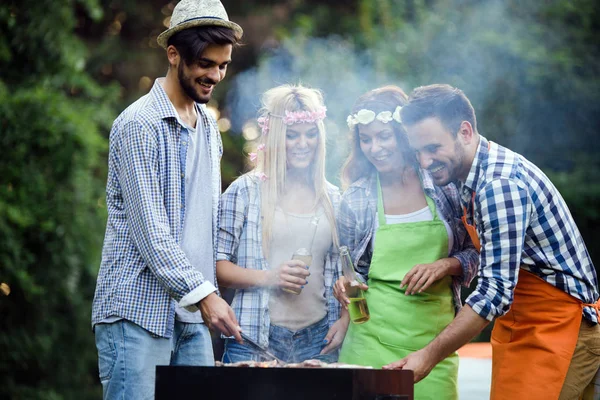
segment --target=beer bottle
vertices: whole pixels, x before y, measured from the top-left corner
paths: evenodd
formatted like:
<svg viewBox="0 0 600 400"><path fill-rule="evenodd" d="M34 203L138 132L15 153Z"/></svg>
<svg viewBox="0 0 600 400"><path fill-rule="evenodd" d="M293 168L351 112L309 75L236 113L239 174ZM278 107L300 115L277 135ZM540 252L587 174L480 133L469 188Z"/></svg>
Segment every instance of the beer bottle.
<svg viewBox="0 0 600 400"><path fill-rule="evenodd" d="M347 247L342 245L340 248L340 254L342 266L342 273L346 280L345 290L350 302L348 309L351 321L356 324L361 324L369 320L370 315L366 300L364 296L364 291L359 287L359 283L365 283L363 279L356 272Z"/></svg>

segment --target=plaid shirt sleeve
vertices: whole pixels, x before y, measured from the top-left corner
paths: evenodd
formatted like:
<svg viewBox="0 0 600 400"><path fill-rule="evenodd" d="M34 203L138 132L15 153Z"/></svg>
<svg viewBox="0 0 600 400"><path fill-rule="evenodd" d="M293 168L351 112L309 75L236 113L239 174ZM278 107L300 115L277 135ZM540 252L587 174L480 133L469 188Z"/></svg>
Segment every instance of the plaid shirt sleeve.
<svg viewBox="0 0 600 400"><path fill-rule="evenodd" d="M370 261L370 253L367 247L372 234L367 228L367 215L370 210L368 198L363 190L358 190L350 187L342 196L337 224L341 247L347 245L357 273L366 281L368 276Z"/></svg>
<svg viewBox="0 0 600 400"><path fill-rule="evenodd" d="M248 213L248 204L249 198L248 194L249 186L244 184L246 178L239 178L232 183L221 196L220 219L220 223L218 236L217 261L226 260L238 265L238 250L242 233Z"/></svg>
<svg viewBox="0 0 600 400"><path fill-rule="evenodd" d="M338 320L340 316L341 305L333 295L333 286L341 275L341 261L338 250L336 247L334 241L328 253L324 272L325 294L327 302L328 314L328 322L330 326ZM338 188L332 185L329 185L328 190L328 195L334 210L334 214L335 216L339 215L339 209L341 198Z"/></svg>
<svg viewBox="0 0 600 400"><path fill-rule="evenodd" d="M139 122L131 121L122 128L120 153L121 167L119 174L125 211L132 238L143 259L169 295L178 301L184 296L204 282L203 275L191 265L176 240L172 235L159 184L159 157L157 140L150 129L146 129Z"/></svg>
<svg viewBox="0 0 600 400"><path fill-rule="evenodd" d="M472 242L460 218L461 214L460 196L456 187L453 183L442 187L436 187L436 191L441 191L447 201L447 205L450 209L446 211L446 207L442 207L442 212L446 215L449 220L454 236L453 247L451 250L451 257L455 258L461 263L462 275L454 277L462 286L469 287L471 282L477 274L479 263L479 254ZM441 206L446 206L441 201Z"/></svg>
<svg viewBox="0 0 600 400"><path fill-rule="evenodd" d="M474 292L467 298L466 302L477 314L490 321L507 313L513 300L514 291L517 281L526 230L529 225L532 205L527 189L518 182L506 178L490 180L476 195L476 214L480 215L481 226L477 226L481 242L481 264L485 267L480 267L478 284Z"/></svg>

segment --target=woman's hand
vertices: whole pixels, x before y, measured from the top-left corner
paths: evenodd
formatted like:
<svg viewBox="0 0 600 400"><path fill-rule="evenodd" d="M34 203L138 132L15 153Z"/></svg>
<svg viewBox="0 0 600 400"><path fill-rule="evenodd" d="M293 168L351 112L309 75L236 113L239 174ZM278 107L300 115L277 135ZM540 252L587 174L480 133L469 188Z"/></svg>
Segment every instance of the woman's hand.
<svg viewBox="0 0 600 400"><path fill-rule="evenodd" d="M346 293L346 288L350 286L349 281L343 276L338 279L334 285L333 290L334 297L340 302L343 307L347 310L350 303L350 301ZM357 286L363 290L368 290L368 285L361 283Z"/></svg>
<svg viewBox="0 0 600 400"><path fill-rule="evenodd" d="M308 283L307 278L310 274L308 267L305 263L299 260L290 260L283 263L277 267L266 272L266 276L263 282L263 286L291 289L295 291L300 291L304 285Z"/></svg>
<svg viewBox="0 0 600 400"><path fill-rule="evenodd" d="M449 258L444 258L428 264L417 264L407 273L400 284L401 289L406 285L405 294L409 295L423 292L427 289L434 283L446 276L451 275L459 275L463 273L458 259L451 257Z"/></svg>
<svg viewBox="0 0 600 400"><path fill-rule="evenodd" d="M349 324L349 314L343 311L341 317L332 325L327 334L324 340L327 344L322 350L319 354L327 354L333 351L341 346L345 337Z"/></svg>

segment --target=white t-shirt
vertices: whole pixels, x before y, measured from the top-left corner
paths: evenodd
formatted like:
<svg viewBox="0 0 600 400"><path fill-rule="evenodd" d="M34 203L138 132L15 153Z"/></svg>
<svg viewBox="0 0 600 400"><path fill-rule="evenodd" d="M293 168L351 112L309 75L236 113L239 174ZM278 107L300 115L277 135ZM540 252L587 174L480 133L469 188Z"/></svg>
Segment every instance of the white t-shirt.
<svg viewBox="0 0 600 400"><path fill-rule="evenodd" d="M269 267L273 268L291 259L294 252L300 248L309 248L312 240L312 263L309 268L310 275L307 279L308 283L299 295L288 293L278 289L271 290L269 301L269 312L271 324L295 331L311 326L324 318L327 313L327 305L325 292L324 269L327 255L332 244L332 229L322 207L313 214L305 214L285 213L278 207L275 212L273 224L272 238L268 257ZM315 214L318 218L314 241L312 238L312 220Z"/></svg>
<svg viewBox="0 0 600 400"><path fill-rule="evenodd" d="M385 214L386 224L390 225L395 224L416 222L431 221L433 220L433 216L428 206L410 213L394 215L390 214ZM450 255L453 244L453 232L450 226L445 220L441 219L445 227L448 234L448 255ZM376 211L375 220L375 231L371 243L371 248L373 248L377 230L379 226L379 221L378 214Z"/></svg>

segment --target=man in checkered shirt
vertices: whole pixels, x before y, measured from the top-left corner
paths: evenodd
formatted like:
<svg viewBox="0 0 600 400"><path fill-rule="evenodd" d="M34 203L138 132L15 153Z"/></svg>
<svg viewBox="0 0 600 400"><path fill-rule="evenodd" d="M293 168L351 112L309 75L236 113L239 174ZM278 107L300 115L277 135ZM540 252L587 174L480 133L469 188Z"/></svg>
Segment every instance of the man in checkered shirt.
<svg viewBox="0 0 600 400"><path fill-rule="evenodd" d="M435 183L442 186L456 181L460 188L464 213L463 221L473 241L480 249L480 266L476 290L466 299L466 305L451 324L426 347L384 368L400 368L414 370L416 382L428 374L435 364L468 342L494 319L495 324L492 336L493 361L491 399L577 399L591 386L594 375L600 366L600 327L598 323L599 292L596 272L580 233L565 202L556 188L542 171L522 156L479 135L473 107L462 91L447 85L431 85L415 89L400 113L409 139L422 167L430 171Z"/></svg>
<svg viewBox="0 0 600 400"><path fill-rule="evenodd" d="M230 20L219 0L181 0L174 9L169 28L158 36L157 42L165 49L169 67L166 77L157 79L150 92L131 105L115 120L110 134L109 165L107 188L108 220L92 313L92 319L99 359L99 371L105 399L152 399L154 395L155 365L215 365L209 327L241 341L240 329L233 310L216 292L216 239L221 182L220 171L222 144L216 121L205 108L214 88L225 76L233 49L242 35L242 29Z"/></svg>

